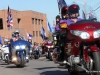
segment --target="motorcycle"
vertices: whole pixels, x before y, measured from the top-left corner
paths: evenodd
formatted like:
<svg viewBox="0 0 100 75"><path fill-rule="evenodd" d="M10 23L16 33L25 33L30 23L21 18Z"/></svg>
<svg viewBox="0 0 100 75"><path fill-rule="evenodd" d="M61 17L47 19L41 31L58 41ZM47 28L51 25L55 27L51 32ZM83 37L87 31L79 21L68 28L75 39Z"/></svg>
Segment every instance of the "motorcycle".
<svg viewBox="0 0 100 75"><path fill-rule="evenodd" d="M52 43L48 43L46 46L47 48L47 52L44 53L47 55L45 55L47 59L50 59L48 60L52 61L52 56L54 47Z"/></svg>
<svg viewBox="0 0 100 75"><path fill-rule="evenodd" d="M2 46L0 50L1 54L1 60L5 61L5 63L7 63L7 59L9 54L9 50L8 46Z"/></svg>
<svg viewBox="0 0 100 75"><path fill-rule="evenodd" d="M23 40L18 40L14 42L11 42L10 47L9 45L10 49L9 58L6 60L10 63L12 63L19 67L24 67L26 63L30 62L29 61L28 51L29 47L28 49L29 43L27 41Z"/></svg>
<svg viewBox="0 0 100 75"><path fill-rule="evenodd" d="M63 49L64 49L64 50L68 57L66 58L64 62L61 62L67 65L68 70L71 75L76 75L80 72L84 71L87 72L92 75L100 75L100 66L99 68L100 64L100 22L95 22L91 20L83 20L81 21L80 21L76 23L69 26L68 32L66 37L67 39L66 44ZM62 28L63 31L64 27L65 29L67 25L64 23L63 23L59 26Z"/></svg>
<svg viewBox="0 0 100 75"><path fill-rule="evenodd" d="M59 62L57 63L66 65L66 69L67 68L69 73L71 74L69 75L78 75L78 73L83 72L85 72L91 75L100 75L100 22L98 22L91 20L81 20L74 24L72 24L67 28L67 26L68 25L64 22L60 24L61 32L64 33L66 33L66 39L66 44L62 46L62 48L64 51L64 53L68 56L64 56L65 58L63 62ZM66 31L67 29L68 29L67 34Z"/></svg>
<svg viewBox="0 0 100 75"><path fill-rule="evenodd" d="M39 47L36 47L33 52L34 57L35 59L39 59L40 55L40 51Z"/></svg>

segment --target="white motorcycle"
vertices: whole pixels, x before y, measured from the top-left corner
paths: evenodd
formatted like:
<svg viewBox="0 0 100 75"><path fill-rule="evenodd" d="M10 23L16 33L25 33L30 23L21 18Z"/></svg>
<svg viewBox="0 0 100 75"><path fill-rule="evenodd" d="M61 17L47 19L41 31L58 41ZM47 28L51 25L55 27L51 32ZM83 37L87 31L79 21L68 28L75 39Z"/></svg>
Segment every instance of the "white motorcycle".
<svg viewBox="0 0 100 75"><path fill-rule="evenodd" d="M1 54L1 60L5 61L6 64L7 62L9 51L9 47L8 47L5 45L3 45L0 50Z"/></svg>

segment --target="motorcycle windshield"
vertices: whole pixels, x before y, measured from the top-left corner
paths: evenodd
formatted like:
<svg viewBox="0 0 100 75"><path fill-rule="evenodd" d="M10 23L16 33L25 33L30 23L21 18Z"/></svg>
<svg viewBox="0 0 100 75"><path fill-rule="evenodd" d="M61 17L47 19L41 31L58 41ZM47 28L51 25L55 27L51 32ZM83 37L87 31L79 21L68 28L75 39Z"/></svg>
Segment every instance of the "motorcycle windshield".
<svg viewBox="0 0 100 75"><path fill-rule="evenodd" d="M79 12L80 16L79 17L83 19L90 20L92 20L99 21L99 17L98 19L96 12L96 9L91 6L87 4L86 5L82 3L78 2L75 4L78 4L80 8Z"/></svg>
<svg viewBox="0 0 100 75"><path fill-rule="evenodd" d="M11 42L12 45L21 45L28 44L28 42L24 40L17 40L19 41Z"/></svg>
<svg viewBox="0 0 100 75"><path fill-rule="evenodd" d="M15 32L17 30L19 31L19 38L15 41L11 41L11 44L14 45L19 45L28 44L27 37L27 31L24 29L15 29L12 31Z"/></svg>

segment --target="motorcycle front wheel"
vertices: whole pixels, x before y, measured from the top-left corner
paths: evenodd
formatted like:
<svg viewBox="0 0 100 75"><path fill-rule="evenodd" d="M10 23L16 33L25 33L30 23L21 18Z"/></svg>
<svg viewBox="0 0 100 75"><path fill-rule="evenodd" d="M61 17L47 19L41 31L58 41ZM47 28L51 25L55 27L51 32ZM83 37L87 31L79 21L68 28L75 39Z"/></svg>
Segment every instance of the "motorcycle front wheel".
<svg viewBox="0 0 100 75"><path fill-rule="evenodd" d="M52 60L52 53L51 52L47 53L49 54L49 58L51 62Z"/></svg>
<svg viewBox="0 0 100 75"><path fill-rule="evenodd" d="M7 58L6 64L7 63L9 66L10 62L9 56L5 57Z"/></svg>
<svg viewBox="0 0 100 75"><path fill-rule="evenodd" d="M92 67L93 71L92 69L93 73L89 75L100 75L100 52L93 52L92 54L91 52L91 56L93 60L93 69Z"/></svg>
<svg viewBox="0 0 100 75"><path fill-rule="evenodd" d="M24 57L25 56L21 55L20 67L24 67L25 66Z"/></svg>

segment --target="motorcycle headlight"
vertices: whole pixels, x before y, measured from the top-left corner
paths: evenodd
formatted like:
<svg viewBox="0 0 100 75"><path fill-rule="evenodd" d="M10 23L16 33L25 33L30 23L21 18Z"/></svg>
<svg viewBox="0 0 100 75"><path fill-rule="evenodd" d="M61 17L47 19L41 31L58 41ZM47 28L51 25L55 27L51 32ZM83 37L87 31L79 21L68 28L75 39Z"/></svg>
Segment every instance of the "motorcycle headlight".
<svg viewBox="0 0 100 75"><path fill-rule="evenodd" d="M90 37L89 33L85 32L82 32L80 36L82 39L89 39Z"/></svg>
<svg viewBox="0 0 100 75"><path fill-rule="evenodd" d="M32 50L30 50L30 52L31 54Z"/></svg>
<svg viewBox="0 0 100 75"><path fill-rule="evenodd" d="M56 40L57 40L56 36L54 36L53 39Z"/></svg>
<svg viewBox="0 0 100 75"><path fill-rule="evenodd" d="M95 31L94 30L93 37L95 38L99 38L100 36L100 29Z"/></svg>
<svg viewBox="0 0 100 75"><path fill-rule="evenodd" d="M15 46L15 49L20 49L20 46Z"/></svg>
<svg viewBox="0 0 100 75"><path fill-rule="evenodd" d="M22 44L21 49L25 49L25 45L23 45Z"/></svg>
<svg viewBox="0 0 100 75"><path fill-rule="evenodd" d="M81 31L75 30L71 30L71 33L82 38L83 39L89 39L90 37L89 33Z"/></svg>
<svg viewBox="0 0 100 75"><path fill-rule="evenodd" d="M50 48L50 46L46 46L49 48Z"/></svg>
<svg viewBox="0 0 100 75"><path fill-rule="evenodd" d="M53 48L55 46L52 45L51 47Z"/></svg>

